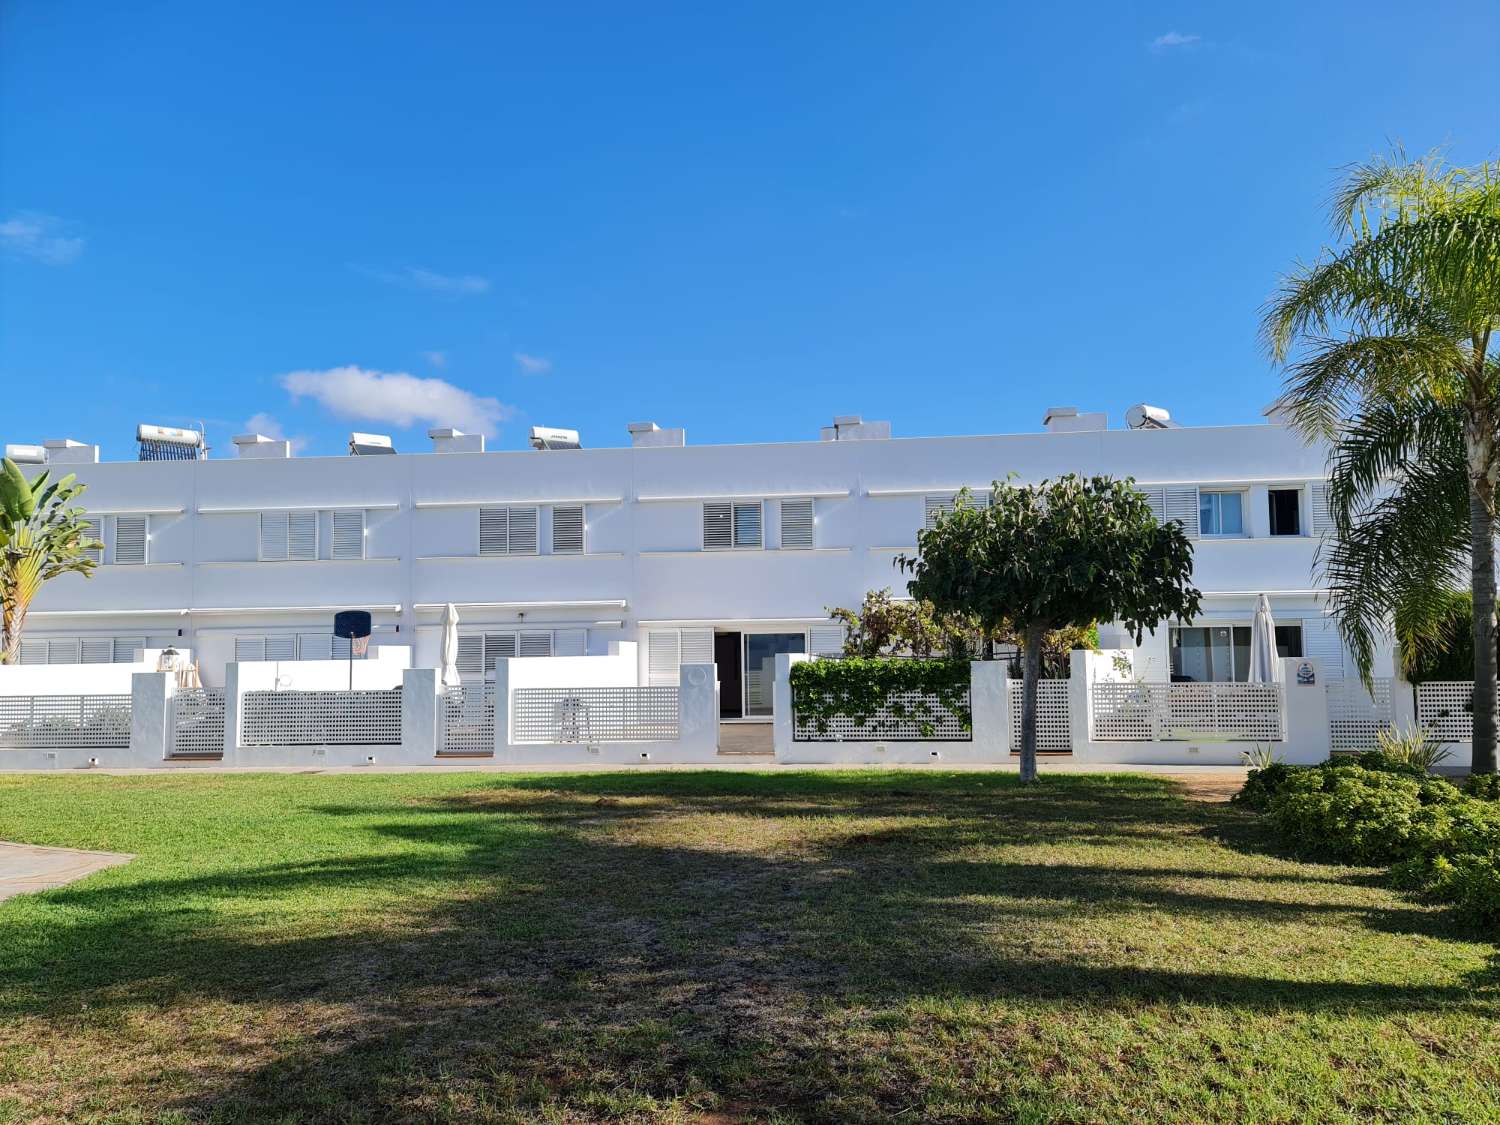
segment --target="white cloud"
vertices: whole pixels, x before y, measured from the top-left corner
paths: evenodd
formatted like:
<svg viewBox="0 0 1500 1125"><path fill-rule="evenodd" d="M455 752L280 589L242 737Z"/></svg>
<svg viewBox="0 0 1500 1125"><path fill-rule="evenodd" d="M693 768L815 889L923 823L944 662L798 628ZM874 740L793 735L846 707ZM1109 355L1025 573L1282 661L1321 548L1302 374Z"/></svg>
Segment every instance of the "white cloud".
<svg viewBox="0 0 1500 1125"><path fill-rule="evenodd" d="M310 396L339 417L387 423L404 429L419 422L493 435L499 422L513 415L513 409L494 398L478 396L441 379L416 377L404 372L380 372L351 365L320 371L297 371L280 376L280 382L295 400Z"/></svg>
<svg viewBox="0 0 1500 1125"><path fill-rule="evenodd" d="M432 366L440 369L447 367L447 357L445 352L440 350L425 351L423 355L427 362Z"/></svg>
<svg viewBox="0 0 1500 1125"><path fill-rule="evenodd" d="M513 357L519 371L525 375L543 375L548 373L552 370L553 364L549 358L520 352L515 352Z"/></svg>
<svg viewBox="0 0 1500 1125"><path fill-rule="evenodd" d="M482 294L489 290L491 284L487 278L472 274L450 275L419 267L408 267L398 270L356 268L368 275L388 284L449 296L470 296Z"/></svg>
<svg viewBox="0 0 1500 1125"><path fill-rule="evenodd" d="M0 224L0 245L10 254L29 258L50 265L66 265L77 259L83 250L84 240L80 237L71 237L63 233L66 229L64 222L56 217L34 212L18 212Z"/></svg>
<svg viewBox="0 0 1500 1125"><path fill-rule="evenodd" d="M1176 49L1191 49L1201 44L1201 36L1194 34L1186 34L1175 31L1169 31L1153 40L1149 45L1153 51L1161 52Z"/></svg>
<svg viewBox="0 0 1500 1125"><path fill-rule="evenodd" d="M309 439L299 436L289 438L279 420L267 412L258 412L244 422L244 432L260 434L274 440L289 440L293 452L299 452L307 446Z"/></svg>

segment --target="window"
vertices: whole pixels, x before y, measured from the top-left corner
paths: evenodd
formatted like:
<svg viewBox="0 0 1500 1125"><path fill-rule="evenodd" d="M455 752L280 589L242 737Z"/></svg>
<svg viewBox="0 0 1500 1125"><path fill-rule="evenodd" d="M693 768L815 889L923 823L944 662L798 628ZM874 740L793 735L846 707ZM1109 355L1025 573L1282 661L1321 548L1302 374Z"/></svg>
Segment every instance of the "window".
<svg viewBox="0 0 1500 1125"><path fill-rule="evenodd" d="M1301 490L1294 488L1268 489L1268 496L1270 523L1270 535L1275 536L1301 536Z"/></svg>
<svg viewBox="0 0 1500 1125"><path fill-rule="evenodd" d="M812 499L795 499L780 501L780 519L781 535L780 544L782 549L811 549L814 545L814 503Z"/></svg>
<svg viewBox="0 0 1500 1125"><path fill-rule="evenodd" d="M655 686L678 685L681 664L715 663L713 629L662 629L647 631L647 664L648 684Z"/></svg>
<svg viewBox="0 0 1500 1125"><path fill-rule="evenodd" d="M1209 682L1246 681L1248 677L1252 629L1247 625L1223 625L1206 627L1172 627L1170 634L1171 679L1178 682ZM1298 624L1275 626L1277 656L1285 658L1299 658L1303 655L1302 626Z"/></svg>
<svg viewBox="0 0 1500 1125"><path fill-rule="evenodd" d="M456 666L461 676L477 677L494 671L498 660L519 657L549 657L555 655L582 655L586 649L586 630L564 630L555 634L548 630L459 633Z"/></svg>
<svg viewBox="0 0 1500 1125"><path fill-rule="evenodd" d="M114 563L125 565L141 565L147 561L148 546L148 516L116 516L115 521Z"/></svg>
<svg viewBox="0 0 1500 1125"><path fill-rule="evenodd" d="M576 554L584 552L584 508L580 505L574 506L555 506L552 510L552 522L551 549L553 554Z"/></svg>
<svg viewBox="0 0 1500 1125"><path fill-rule="evenodd" d="M97 564L103 564L103 553L102 542L103 536L102 519L96 518L87 518L81 521L86 528L85 537L101 544L101 546L83 551L82 555Z"/></svg>
<svg viewBox="0 0 1500 1125"><path fill-rule="evenodd" d="M479 554L484 555L516 555L537 553L538 510L535 506L517 507L481 508L479 514Z"/></svg>
<svg viewBox="0 0 1500 1125"><path fill-rule="evenodd" d="M1204 536L1238 536L1244 533L1242 513L1242 494L1238 492L1221 492L1199 491L1199 512L1200 534Z"/></svg>
<svg viewBox="0 0 1500 1125"><path fill-rule="evenodd" d="M334 559L361 559L365 557L365 512L361 509L333 511L331 525L332 539L330 555Z"/></svg>
<svg viewBox="0 0 1500 1125"><path fill-rule="evenodd" d="M954 511L957 505L957 493L952 493L926 495L924 499L924 528L929 530L934 527L940 515ZM971 491L969 498L969 506L977 510L987 509L990 502L990 491L986 489L978 491Z"/></svg>
<svg viewBox="0 0 1500 1125"><path fill-rule="evenodd" d="M235 638L235 660L240 662L251 661L302 661L335 659L348 660L350 652L349 640L322 633L268 633L255 635L240 635ZM365 656L356 655L354 659L365 659Z"/></svg>
<svg viewBox="0 0 1500 1125"><path fill-rule="evenodd" d="M740 549L760 548L762 544L762 505L760 501L746 502L706 502L703 506L703 545L705 550Z"/></svg>
<svg viewBox="0 0 1500 1125"><path fill-rule="evenodd" d="M318 540L317 511L298 511L294 512L265 512L260 514L260 558L264 561L303 561L317 559Z"/></svg>

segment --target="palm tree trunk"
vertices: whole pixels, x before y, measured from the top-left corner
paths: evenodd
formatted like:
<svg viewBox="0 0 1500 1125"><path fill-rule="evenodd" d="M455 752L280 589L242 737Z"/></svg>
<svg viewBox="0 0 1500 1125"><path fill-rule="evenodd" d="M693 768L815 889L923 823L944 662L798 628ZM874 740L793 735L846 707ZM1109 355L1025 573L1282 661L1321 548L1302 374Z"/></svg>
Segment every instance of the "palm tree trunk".
<svg viewBox="0 0 1500 1125"><path fill-rule="evenodd" d="M1472 751L1471 771L1476 774L1496 772L1496 717L1497 703L1496 680L1496 597L1494 487L1487 475L1471 480L1470 516L1471 526L1474 677Z"/></svg>
<svg viewBox="0 0 1500 1125"><path fill-rule="evenodd" d="M1038 681L1040 675L1041 653L1045 630L1040 624L1027 625L1024 636L1023 695L1020 779L1023 783L1034 782L1037 778L1036 741Z"/></svg>

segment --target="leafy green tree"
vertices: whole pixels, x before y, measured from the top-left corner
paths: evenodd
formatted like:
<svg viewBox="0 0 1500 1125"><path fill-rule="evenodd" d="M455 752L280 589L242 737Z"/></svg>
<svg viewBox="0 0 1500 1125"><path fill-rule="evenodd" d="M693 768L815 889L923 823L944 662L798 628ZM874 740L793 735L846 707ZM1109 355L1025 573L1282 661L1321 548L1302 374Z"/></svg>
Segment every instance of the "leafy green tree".
<svg viewBox="0 0 1500 1125"><path fill-rule="evenodd" d="M1478 685L1492 684L1496 675L1496 583L1494 549L1497 491L1500 480L1500 364L1493 333L1500 322L1500 163L1448 168L1437 156L1409 162L1400 152L1351 168L1330 209L1336 245L1289 273L1263 312L1262 331L1272 355L1288 372L1279 406L1303 434L1336 442L1330 492L1335 526L1333 542L1323 556L1342 633L1368 680L1375 636L1398 611L1420 628L1435 628L1456 566L1467 565L1472 603L1473 678ZM1496 692L1480 686L1474 696L1473 770L1493 773L1496 767Z"/></svg>
<svg viewBox="0 0 1500 1125"><path fill-rule="evenodd" d="M939 613L973 614L988 633L1015 626L1024 641L1021 779L1028 782L1036 779L1036 698L1044 637L1049 630L1067 627L1086 628L1098 621L1119 621L1137 639L1166 619L1195 617L1202 597L1191 584L1192 546L1179 522L1159 523L1144 496L1130 482L1104 477L1082 478L1071 474L1030 487L994 482L988 508L973 507L966 491L953 511L940 516L933 527L919 532L917 556L899 556L897 565L914 575L907 588L914 598L930 601Z"/></svg>
<svg viewBox="0 0 1500 1125"><path fill-rule="evenodd" d="M0 663L13 664L19 660L20 643L28 609L45 582L68 571L90 575L96 564L89 553L102 549L102 543L92 537L92 528L85 522L83 509L71 505L84 489L71 474L49 484L49 472L43 471L29 483L16 464L7 457L0 466Z"/></svg>

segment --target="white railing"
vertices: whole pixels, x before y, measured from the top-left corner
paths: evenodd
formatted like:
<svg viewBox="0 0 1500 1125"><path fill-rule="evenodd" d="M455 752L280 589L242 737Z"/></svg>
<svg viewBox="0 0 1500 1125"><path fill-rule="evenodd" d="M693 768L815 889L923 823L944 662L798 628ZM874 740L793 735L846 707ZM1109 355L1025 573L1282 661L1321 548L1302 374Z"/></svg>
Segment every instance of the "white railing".
<svg viewBox="0 0 1500 1125"><path fill-rule="evenodd" d="M1393 721L1392 698L1393 681L1388 678L1374 678L1369 692L1358 679L1340 682L1334 681L1326 685L1331 751L1335 753L1365 751L1375 748L1378 734L1391 729Z"/></svg>
<svg viewBox="0 0 1500 1125"><path fill-rule="evenodd" d="M1417 721L1434 741L1446 743L1466 743L1472 741L1473 727L1472 717L1474 685L1473 681L1429 681L1417 685Z"/></svg>
<svg viewBox="0 0 1500 1125"><path fill-rule="evenodd" d="M177 692L171 699L171 741L170 752L175 755L223 754L225 741L225 692L221 689L195 689Z"/></svg>
<svg viewBox="0 0 1500 1125"><path fill-rule="evenodd" d="M1037 682L1037 748L1039 752L1064 753L1072 751L1072 738L1070 721L1070 681L1066 679L1044 679ZM1024 684L1022 680L1011 679L1007 681L1011 721L1011 747L1013 753L1019 753L1021 742Z"/></svg>
<svg viewBox="0 0 1500 1125"><path fill-rule="evenodd" d="M0 696L0 748L124 748L130 745L131 723L131 696L127 694L100 694L96 695L28 695Z"/></svg>
<svg viewBox="0 0 1500 1125"><path fill-rule="evenodd" d="M972 713L970 687L964 686L954 706L947 705L936 693L913 691L892 693L887 703L861 719L847 714L836 714L826 719L826 730L806 709L798 707L797 692L793 692L793 740L799 742L910 742L914 741L959 742L972 741Z"/></svg>
<svg viewBox="0 0 1500 1125"><path fill-rule="evenodd" d="M1097 682L1090 684L1092 739L1100 742L1119 741L1283 741L1285 737L1282 688L1276 684L1225 682L1195 683Z"/></svg>
<svg viewBox="0 0 1500 1125"><path fill-rule="evenodd" d="M401 688L381 690L327 691L249 691L244 694L240 742L241 746L356 745L398 745L402 742Z"/></svg>
<svg viewBox="0 0 1500 1125"><path fill-rule="evenodd" d="M632 687L520 688L513 690L512 741L519 743L551 743L562 744L673 741L679 738L679 688L675 686Z"/></svg>
<svg viewBox="0 0 1500 1125"><path fill-rule="evenodd" d="M442 735L438 753L471 755L482 754L493 754L495 747L495 696L493 680L447 689L441 698Z"/></svg>

